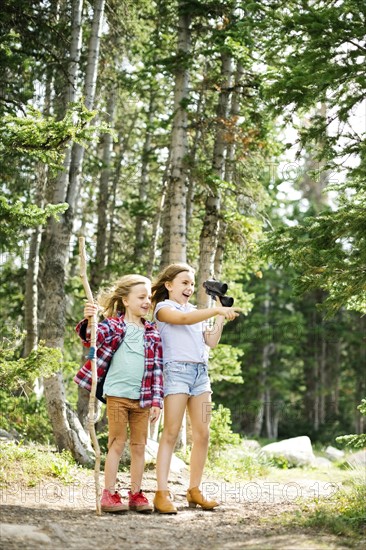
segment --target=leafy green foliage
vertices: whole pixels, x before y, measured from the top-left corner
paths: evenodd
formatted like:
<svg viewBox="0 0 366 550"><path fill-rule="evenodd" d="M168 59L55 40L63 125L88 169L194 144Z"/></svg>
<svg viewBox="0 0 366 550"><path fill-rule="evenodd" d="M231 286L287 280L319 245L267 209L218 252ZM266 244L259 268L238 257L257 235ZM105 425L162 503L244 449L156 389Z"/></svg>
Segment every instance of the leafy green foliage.
<svg viewBox="0 0 366 550"><path fill-rule="evenodd" d="M6 0L2 5L0 27L0 77L2 85L2 91L0 99L0 114L7 113L18 114L24 111L24 106L38 92L37 88L48 73L62 74L65 68L65 63L67 43L67 30L65 24L65 18L61 16L63 9L56 9L52 2L44 3L35 0L31 0L21 4L15 0ZM69 9L65 4L64 9Z"/></svg>
<svg viewBox="0 0 366 550"><path fill-rule="evenodd" d="M219 221L227 228L222 273L244 315L226 326L220 345L214 350L211 365L215 401L231 408L232 426L243 433L255 433L264 399L269 403L262 420L262 431L266 429L266 415L270 409L271 421L279 420L279 435L296 435L303 430L315 437L330 438L334 432L347 434L352 423L351 397L361 390L363 333L361 321L351 314L337 316L336 342L325 341L314 301L292 296L290 278L296 275L298 291L320 289L328 294L330 311L343 304L362 312L364 249L364 139L349 128L364 85L364 69L359 61L365 9L355 0L332 3L291 0L285 4L270 0L239 5L234 1L179 2L192 18L191 53L183 58L176 55L177 2L108 2L101 44L96 100L99 116L83 111L82 101L68 110L65 101L69 58L70 18L69 3L6 1L0 23L0 65L2 88L0 111L6 121L1 131L0 158L4 198L0 205L4 220L2 240L11 251L2 267L2 321L5 327L22 324L28 228L46 221L35 207L38 187L45 185L42 201L48 202L53 190L53 173L43 171L43 162L56 169L61 166L63 146L70 140L87 142L81 178L82 188L75 210L76 225L86 232L91 261L96 254L96 203L107 213L107 266L103 274L106 281L131 271L145 272L152 245L153 230L169 169L169 145L174 114L173 95L175 71L184 63L190 73L189 96L183 105L188 115L188 154L185 158L191 194L188 199L188 259L196 264L200 254L199 237L207 194L218 191L224 199ZM285 269L265 269L262 249L258 247L264 225L274 225L274 189L267 172L286 145L279 139L273 117L278 114L293 122L304 115L312 117L310 126L298 129L301 142L329 168L349 153L359 164L354 166L344 187L334 186L338 197L336 214L329 209L303 223L300 219L301 204L292 220L294 233L283 228L268 238L269 255ZM80 317L84 295L77 275L77 248L72 241L69 262L65 262L67 308L64 358L79 361L80 348L71 334L76 320ZM218 121L217 104L222 88L221 55L232 57L239 80L232 89L238 103L238 114ZM217 124L223 125L228 146L236 156L226 155L228 177L219 178L212 165ZM97 136L106 129L100 122L103 111L109 112L119 140L114 144L109 167L105 166ZM313 428L309 396L324 397L327 413L332 410L334 394L339 395L337 418L328 415L322 426ZM327 380L312 388L317 360L324 351ZM81 89L86 61L86 42L84 37L78 76ZM92 9L83 11L83 36L89 37ZM108 172L108 191L100 198L96 182ZM28 410L24 404L25 425L20 432L28 437L33 403ZM66 372L67 392L76 401L77 387ZM312 111L321 100L327 101L328 112L322 117ZM161 242L159 232L153 272L159 268ZM107 108L114 92L116 97L114 118ZM14 384L23 379L24 363L18 374L15 368ZM46 206L47 215L57 211L58 206ZM135 221L140 220L142 230L138 238ZM263 357L268 355L265 371Z"/></svg>
<svg viewBox="0 0 366 550"><path fill-rule="evenodd" d="M213 408L210 429L210 437L209 456L215 456L229 444L239 444L240 440L239 435L232 432L231 425L231 413L229 409L220 404L219 404L217 408Z"/></svg>
<svg viewBox="0 0 366 550"><path fill-rule="evenodd" d="M322 306L329 316L334 315L342 306L365 314L366 310L366 222L364 213L366 206L366 193L361 191L356 196L349 199L344 197L339 208L335 211L324 211L318 215L306 217L301 224L291 227L283 227L269 234L267 240L262 246L262 251L273 259L277 265L285 267L294 266L296 275L294 288L299 295L316 289L320 289L326 292L327 296Z"/></svg>
<svg viewBox="0 0 366 550"><path fill-rule="evenodd" d="M336 440L339 443L344 444L349 447L357 449L361 449L366 447L366 434L352 434L337 437ZM362 415L366 416L366 399L362 399L361 404L357 407L360 411Z"/></svg>
<svg viewBox="0 0 366 550"><path fill-rule="evenodd" d="M53 443L54 439L51 424L48 415L44 398L38 400L33 392L28 391L27 394L17 395L6 390L0 389L1 410L0 427L12 435L18 440L19 438L23 441L45 444Z"/></svg>
<svg viewBox="0 0 366 550"><path fill-rule="evenodd" d="M44 115L33 107L28 107L25 117L8 115L3 118L3 124L0 130L0 162L5 162L5 158L10 159L16 155L25 154L33 159L49 164L51 167L60 169L65 147L70 140L77 142L89 141L94 138L95 129L89 126L90 121L95 117L97 111L89 111L81 100L79 103L71 104L62 120L58 120L54 117ZM109 129L104 125L101 129L105 131Z"/></svg>
<svg viewBox="0 0 366 550"><path fill-rule="evenodd" d="M365 53L363 44L366 15L365 3L360 0L350 0L334 3L327 3L317 0L311 3L295 0L285 5L269 0L268 2L251 4L249 8L258 22L258 33L264 30L263 56L267 63L264 79L263 92L276 114L281 114L285 121L296 125L296 118L307 119L299 128L300 145L313 155L313 160L321 161L325 179L331 170L335 176L342 169L347 178L344 184L331 185L328 189L337 192L336 207L332 210L325 210L315 217L311 216L293 227L284 227L269 235L269 240L263 249L277 265L294 266L296 270L295 288L301 293L317 289L325 291L328 296L323 305L325 312L330 316L343 307L364 313L366 309L365 234L364 212L366 204L365 185L365 129L356 124L356 114L364 98L366 75L363 62ZM318 110L319 103L323 105L322 112Z"/></svg>
<svg viewBox="0 0 366 550"><path fill-rule="evenodd" d="M211 350L210 365L210 379L215 382L222 380L237 384L243 384L243 379L241 373L241 358L243 354L241 350L229 345L222 344Z"/></svg>
<svg viewBox="0 0 366 550"><path fill-rule="evenodd" d="M18 391L21 389L25 391L26 386L33 383L35 379L41 376L48 376L60 369L62 354L61 349L49 348L40 343L37 349L33 350L27 358L20 358L17 350L12 345L0 348L0 388L9 391Z"/></svg>
<svg viewBox="0 0 366 550"><path fill-rule="evenodd" d="M55 205L49 204L44 208L40 208L33 204L25 204L19 200L12 202L8 201L3 195L0 199L0 218L2 222L0 229L0 237L2 245L7 248L11 247L18 241L20 234L29 228L33 228L45 223L50 216L57 220L60 214L64 213L68 209L68 204L64 203Z"/></svg>
<svg viewBox="0 0 366 550"><path fill-rule="evenodd" d="M351 121L355 108L363 100L366 81L366 76L362 60L365 54L363 45L366 16L365 3L360 0L348 0L336 3L327 3L317 0L310 3L299 0L294 0L282 6L271 0L256 7L262 14L260 28L265 31L265 55L269 68L267 75L266 96L275 106L277 112L283 114L283 107L287 105L289 117L296 112L306 112L320 102L324 102L328 109L327 118L315 114L310 121L309 130L304 130L302 136L303 143L310 142L317 136L317 141L324 143L319 153L319 157L328 159L332 165L335 159L362 149L362 141ZM335 120L340 121L338 126L331 123ZM347 134L347 141L341 138Z"/></svg>

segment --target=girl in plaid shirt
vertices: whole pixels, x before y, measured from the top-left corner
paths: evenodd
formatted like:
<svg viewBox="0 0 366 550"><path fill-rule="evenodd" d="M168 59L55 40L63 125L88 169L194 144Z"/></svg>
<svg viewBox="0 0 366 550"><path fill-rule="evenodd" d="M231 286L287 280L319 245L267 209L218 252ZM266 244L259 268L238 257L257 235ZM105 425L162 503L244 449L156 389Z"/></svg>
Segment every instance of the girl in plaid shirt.
<svg viewBox="0 0 366 550"><path fill-rule="evenodd" d="M148 322L143 318L148 314L151 304L151 281L141 275L126 275L120 279L109 289L98 296L98 304L86 303L84 310L84 319L77 325L76 330L85 345L90 347L90 333L88 329L88 318L96 314L100 305L106 319L98 324L97 337L97 364L98 388L97 396L102 400L106 399L109 432L108 437L108 452L105 464L105 486L101 501L101 509L105 512L123 512L130 509L139 512L151 512L152 508L141 489L148 424L149 420L155 423L159 417L163 399L162 366L162 352L159 334L154 324ZM122 454L127 436L127 425L130 431L131 465L131 487L128 504L122 502L121 495L115 490L119 461ZM74 381L82 387L90 391L91 387L91 364L90 359L75 376Z"/></svg>

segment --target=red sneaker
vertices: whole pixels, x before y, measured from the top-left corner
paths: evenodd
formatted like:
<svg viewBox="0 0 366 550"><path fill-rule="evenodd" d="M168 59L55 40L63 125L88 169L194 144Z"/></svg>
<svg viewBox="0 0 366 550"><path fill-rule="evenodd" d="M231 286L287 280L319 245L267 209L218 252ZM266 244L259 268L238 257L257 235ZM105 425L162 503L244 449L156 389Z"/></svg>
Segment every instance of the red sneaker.
<svg viewBox="0 0 366 550"><path fill-rule="evenodd" d="M101 500L101 510L104 512L124 512L129 510L129 505L122 503L120 494L116 491L114 494L109 492L106 488L105 490L104 488Z"/></svg>
<svg viewBox="0 0 366 550"><path fill-rule="evenodd" d="M141 489L140 491L134 494L132 494L130 490L129 493L129 509L137 512L146 513L151 513L153 509L145 495L141 492L143 491Z"/></svg>

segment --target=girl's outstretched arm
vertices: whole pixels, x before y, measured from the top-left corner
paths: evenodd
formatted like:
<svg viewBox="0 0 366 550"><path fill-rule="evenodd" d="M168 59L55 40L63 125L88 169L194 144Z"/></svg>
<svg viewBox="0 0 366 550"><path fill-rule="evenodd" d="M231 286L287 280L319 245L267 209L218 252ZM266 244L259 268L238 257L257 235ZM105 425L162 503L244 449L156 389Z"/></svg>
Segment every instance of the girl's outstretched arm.
<svg viewBox="0 0 366 550"><path fill-rule="evenodd" d="M159 310L156 314L156 316L160 322L181 325L190 325L204 321L217 315L220 315L229 320L235 319L239 314L240 308L228 307L216 307L200 309L185 313L172 308L167 305Z"/></svg>

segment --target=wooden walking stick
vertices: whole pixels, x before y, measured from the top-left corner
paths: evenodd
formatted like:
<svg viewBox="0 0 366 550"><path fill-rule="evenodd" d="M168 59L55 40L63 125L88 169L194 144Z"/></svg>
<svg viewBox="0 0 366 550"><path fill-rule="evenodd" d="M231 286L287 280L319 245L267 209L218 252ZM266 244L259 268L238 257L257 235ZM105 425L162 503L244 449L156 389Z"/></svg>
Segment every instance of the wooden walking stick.
<svg viewBox="0 0 366 550"><path fill-rule="evenodd" d="M95 406L97 382L96 349L96 343L97 323L96 314L88 319L88 325L91 332L89 358L91 362L92 372L92 383L89 401L88 428L95 454L95 464L94 473L96 496L96 509L97 515L101 515L101 506L100 501L101 493L99 476L100 472L101 453L95 430ZM94 302L93 296L90 287L87 277L87 266L85 244L85 237L79 237L80 271L80 275L87 298L90 303Z"/></svg>

